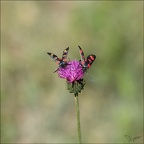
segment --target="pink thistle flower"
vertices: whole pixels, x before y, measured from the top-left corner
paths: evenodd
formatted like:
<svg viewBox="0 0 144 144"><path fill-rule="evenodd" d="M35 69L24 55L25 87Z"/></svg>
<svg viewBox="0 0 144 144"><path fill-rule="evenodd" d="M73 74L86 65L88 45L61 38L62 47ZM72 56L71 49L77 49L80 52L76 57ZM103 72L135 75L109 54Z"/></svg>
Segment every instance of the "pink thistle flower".
<svg viewBox="0 0 144 144"><path fill-rule="evenodd" d="M75 60L74 60L67 62L67 63L66 67L62 68L63 67L59 67L57 71L59 77L62 78L66 79L66 81L67 89L68 89L70 93L74 93L75 96L78 96L78 93L82 93L80 92L84 89L85 81L82 79L85 73L85 71L82 65L79 61Z"/></svg>
<svg viewBox="0 0 144 144"><path fill-rule="evenodd" d="M84 71L82 66L79 61L75 60L73 60L68 62L67 61L67 66L64 68L59 67L58 71L57 72L60 78L63 78L67 80L67 82L72 83L79 80L83 78L84 74Z"/></svg>

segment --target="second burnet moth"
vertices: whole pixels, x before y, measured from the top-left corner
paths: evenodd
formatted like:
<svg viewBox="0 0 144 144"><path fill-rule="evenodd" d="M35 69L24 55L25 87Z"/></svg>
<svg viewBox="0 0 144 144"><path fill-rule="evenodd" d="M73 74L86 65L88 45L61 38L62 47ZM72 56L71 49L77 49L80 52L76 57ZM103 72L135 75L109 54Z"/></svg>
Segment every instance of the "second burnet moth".
<svg viewBox="0 0 144 144"><path fill-rule="evenodd" d="M96 56L92 54L88 55L87 58L85 58L84 53L81 47L79 46L78 45L81 59L80 62L84 70L84 72L88 70L86 69L89 69L96 58Z"/></svg>

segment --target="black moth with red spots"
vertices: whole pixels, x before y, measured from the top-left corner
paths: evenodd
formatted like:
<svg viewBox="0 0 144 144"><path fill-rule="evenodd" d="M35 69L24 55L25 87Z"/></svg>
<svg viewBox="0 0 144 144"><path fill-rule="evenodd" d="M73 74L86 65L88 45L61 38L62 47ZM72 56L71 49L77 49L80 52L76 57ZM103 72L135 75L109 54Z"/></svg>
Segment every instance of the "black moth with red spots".
<svg viewBox="0 0 144 144"><path fill-rule="evenodd" d="M89 69L96 58L96 56L92 54L88 55L86 59L85 58L84 53L81 47L79 45L78 48L79 46L80 55L81 59L80 62L83 67L84 72L88 71L86 70Z"/></svg>
<svg viewBox="0 0 144 144"><path fill-rule="evenodd" d="M63 52L62 58L58 58L55 54L47 52L47 54L60 66L58 67L65 68L67 65L67 57L69 49L69 48L70 47L66 48ZM56 72L59 68L55 71L53 72Z"/></svg>

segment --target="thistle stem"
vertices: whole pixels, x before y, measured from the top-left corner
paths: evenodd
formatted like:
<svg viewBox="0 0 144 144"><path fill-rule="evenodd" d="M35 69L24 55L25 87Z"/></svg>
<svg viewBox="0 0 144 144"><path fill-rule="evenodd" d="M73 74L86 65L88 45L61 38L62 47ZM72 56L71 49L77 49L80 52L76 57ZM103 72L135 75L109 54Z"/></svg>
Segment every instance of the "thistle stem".
<svg viewBox="0 0 144 144"><path fill-rule="evenodd" d="M80 121L80 117L79 104L78 95L79 94L75 95L75 102L76 110L77 124L78 138L79 144L81 144L81 132Z"/></svg>

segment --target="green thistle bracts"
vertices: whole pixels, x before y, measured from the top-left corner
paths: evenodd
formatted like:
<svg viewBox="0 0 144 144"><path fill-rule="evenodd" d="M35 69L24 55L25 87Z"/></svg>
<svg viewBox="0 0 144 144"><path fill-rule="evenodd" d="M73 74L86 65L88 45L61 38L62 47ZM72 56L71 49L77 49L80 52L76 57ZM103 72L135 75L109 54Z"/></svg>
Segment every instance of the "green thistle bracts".
<svg viewBox="0 0 144 144"><path fill-rule="evenodd" d="M83 79L79 79L81 80L74 81L71 83L68 81L66 81L67 89L68 89L70 93L74 93L75 96L78 96L78 93L81 93L84 88L85 84L86 84L84 80Z"/></svg>

